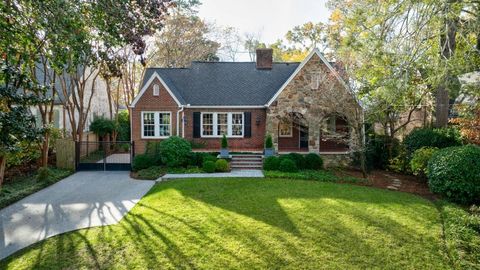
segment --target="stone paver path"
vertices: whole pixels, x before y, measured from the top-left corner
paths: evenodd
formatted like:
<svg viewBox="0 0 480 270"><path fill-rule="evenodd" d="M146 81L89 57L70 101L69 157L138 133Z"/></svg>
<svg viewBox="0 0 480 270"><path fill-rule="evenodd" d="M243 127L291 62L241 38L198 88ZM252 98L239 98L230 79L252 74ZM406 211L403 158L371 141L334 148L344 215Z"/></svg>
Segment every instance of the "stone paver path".
<svg viewBox="0 0 480 270"><path fill-rule="evenodd" d="M388 174L384 174L385 176L391 180L391 183L388 187L387 185L387 189L394 190L398 190L402 185L402 181L399 179L395 177Z"/></svg>
<svg viewBox="0 0 480 270"><path fill-rule="evenodd" d="M118 223L150 189L154 185L154 181L144 181L131 179L128 172L78 172L5 208L0 210L0 260L15 252L32 244L58 234L79 229L114 224Z"/></svg>
<svg viewBox="0 0 480 270"><path fill-rule="evenodd" d="M157 181L168 180L168 179L189 178L228 178L232 177L249 178L263 178L264 176L262 170L232 170L231 172L223 173L206 173L184 174L167 174L158 179Z"/></svg>

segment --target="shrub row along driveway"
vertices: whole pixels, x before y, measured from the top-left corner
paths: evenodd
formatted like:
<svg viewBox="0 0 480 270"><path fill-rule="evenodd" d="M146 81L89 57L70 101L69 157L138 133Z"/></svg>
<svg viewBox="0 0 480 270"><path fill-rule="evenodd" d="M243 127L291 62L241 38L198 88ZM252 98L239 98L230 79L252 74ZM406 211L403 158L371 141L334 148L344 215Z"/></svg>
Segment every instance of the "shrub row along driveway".
<svg viewBox="0 0 480 270"><path fill-rule="evenodd" d="M311 181L272 179L231 179L191 179L166 181L156 185L119 224L63 234L46 240L16 254L0 263L0 267L19 269L41 268L46 269L176 269L180 268L195 269L276 269L280 268L299 269L449 269L448 261L443 252L442 232L439 213L431 202L414 195L364 187Z"/></svg>
<svg viewBox="0 0 480 270"><path fill-rule="evenodd" d="M116 224L140 199L153 185L153 181L142 181L130 179L128 172L79 172L55 184L0 210L0 258L4 258L14 252L29 245L55 235L78 229L105 225Z"/></svg>

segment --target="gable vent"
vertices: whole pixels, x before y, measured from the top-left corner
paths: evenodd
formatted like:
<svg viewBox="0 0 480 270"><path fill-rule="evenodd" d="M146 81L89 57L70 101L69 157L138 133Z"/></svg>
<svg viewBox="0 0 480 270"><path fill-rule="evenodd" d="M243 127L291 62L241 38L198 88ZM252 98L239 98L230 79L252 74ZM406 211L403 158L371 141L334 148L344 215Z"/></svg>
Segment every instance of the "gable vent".
<svg viewBox="0 0 480 270"><path fill-rule="evenodd" d="M153 87L153 96L159 96L159 93L160 89L158 84L154 84Z"/></svg>

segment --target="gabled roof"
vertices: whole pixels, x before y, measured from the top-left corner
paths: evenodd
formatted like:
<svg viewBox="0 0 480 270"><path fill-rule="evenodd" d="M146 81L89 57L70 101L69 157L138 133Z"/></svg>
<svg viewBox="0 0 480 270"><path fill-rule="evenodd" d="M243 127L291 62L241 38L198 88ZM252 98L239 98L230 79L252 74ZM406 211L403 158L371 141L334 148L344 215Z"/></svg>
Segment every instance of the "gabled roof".
<svg viewBox="0 0 480 270"><path fill-rule="evenodd" d="M193 62L190 68L148 68L145 73L141 88L144 89L148 82L156 72L166 85L166 87L178 100L182 105L201 106L264 106L275 93L297 68L300 63L273 63L272 69L266 70L257 70L255 62ZM134 106L136 101L131 104Z"/></svg>

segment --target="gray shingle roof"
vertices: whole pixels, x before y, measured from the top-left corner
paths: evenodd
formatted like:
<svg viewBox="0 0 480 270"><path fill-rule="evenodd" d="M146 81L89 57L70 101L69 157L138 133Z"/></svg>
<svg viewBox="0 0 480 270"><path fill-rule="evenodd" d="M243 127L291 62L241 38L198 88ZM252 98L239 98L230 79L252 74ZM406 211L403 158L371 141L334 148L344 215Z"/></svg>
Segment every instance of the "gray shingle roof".
<svg viewBox="0 0 480 270"><path fill-rule="evenodd" d="M271 70L257 70L255 62L193 62L191 68L147 68L141 88L156 71L183 105L189 104L193 106L228 106L263 105L267 103L287 80L299 65L299 63L274 63Z"/></svg>

